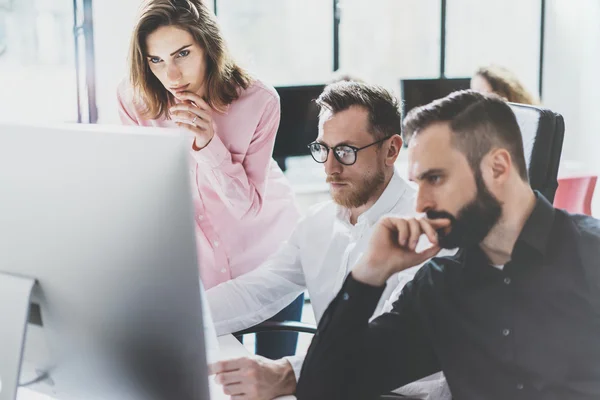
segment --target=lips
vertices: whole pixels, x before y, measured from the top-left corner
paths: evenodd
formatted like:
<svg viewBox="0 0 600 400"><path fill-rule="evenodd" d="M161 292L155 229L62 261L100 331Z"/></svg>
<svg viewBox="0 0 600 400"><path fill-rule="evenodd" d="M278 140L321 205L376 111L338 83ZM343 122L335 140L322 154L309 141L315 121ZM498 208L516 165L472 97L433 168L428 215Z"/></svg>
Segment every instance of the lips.
<svg viewBox="0 0 600 400"><path fill-rule="evenodd" d="M328 183L334 188L340 188L347 185L347 183L342 181L337 181L327 180L327 184Z"/></svg>
<svg viewBox="0 0 600 400"><path fill-rule="evenodd" d="M184 85L176 87L172 87L168 88L173 92L178 93L185 91L188 88L189 84L185 84L187 85Z"/></svg>

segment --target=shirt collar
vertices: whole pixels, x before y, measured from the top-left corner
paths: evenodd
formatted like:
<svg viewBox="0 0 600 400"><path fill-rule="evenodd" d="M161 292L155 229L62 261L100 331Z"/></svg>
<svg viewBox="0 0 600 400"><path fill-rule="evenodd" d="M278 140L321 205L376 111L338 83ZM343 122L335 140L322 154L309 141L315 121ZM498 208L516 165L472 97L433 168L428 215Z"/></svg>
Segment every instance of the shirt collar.
<svg viewBox="0 0 600 400"><path fill-rule="evenodd" d="M548 246L551 230L554 222L555 210L545 197L537 191L535 191L536 200L536 204L532 212L526 222L517 240L516 247L523 244L537 251L540 255L545 256Z"/></svg>
<svg viewBox="0 0 600 400"><path fill-rule="evenodd" d="M396 167L395 166L392 178L377 201L366 211L357 218L357 225L362 224L373 225L384 215L392 211L396 205L405 194L408 188L408 184L402 179ZM348 209L338 205L337 214L338 219L342 220L349 223L349 218L350 214Z"/></svg>
<svg viewBox="0 0 600 400"><path fill-rule="evenodd" d="M520 259L529 255L536 254L543 257L546 255L552 227L554 222L555 210L545 197L535 190L536 202L533 210L520 233L513 249L511 260ZM475 245L466 249L460 249L456 256L456 260L462 260L463 265L472 267L480 271L480 265L490 265L488 258L478 245Z"/></svg>

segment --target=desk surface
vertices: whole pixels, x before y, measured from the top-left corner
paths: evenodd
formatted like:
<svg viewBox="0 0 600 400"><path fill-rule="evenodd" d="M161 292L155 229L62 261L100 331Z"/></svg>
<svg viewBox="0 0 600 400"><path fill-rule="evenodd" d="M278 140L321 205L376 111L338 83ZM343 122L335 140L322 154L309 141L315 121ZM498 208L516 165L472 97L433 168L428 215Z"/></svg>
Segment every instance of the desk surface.
<svg viewBox="0 0 600 400"><path fill-rule="evenodd" d="M231 335L226 335L218 338L219 346L219 359L226 359L242 357L249 354L245 347ZM25 388L20 388L17 394L17 400L55 400L51 397ZM231 398L224 394L221 387L215 383L213 377L209 377L209 383L211 396L211 400L228 400ZM295 400L295 396L285 396L277 398L277 400Z"/></svg>

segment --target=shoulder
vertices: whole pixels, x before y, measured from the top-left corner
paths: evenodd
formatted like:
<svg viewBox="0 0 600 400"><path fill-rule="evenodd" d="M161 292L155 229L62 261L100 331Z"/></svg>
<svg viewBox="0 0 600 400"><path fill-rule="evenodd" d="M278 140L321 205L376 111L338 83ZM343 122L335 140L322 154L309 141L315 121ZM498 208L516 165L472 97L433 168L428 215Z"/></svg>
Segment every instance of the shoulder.
<svg viewBox="0 0 600 400"><path fill-rule="evenodd" d="M600 220L594 218L590 216L578 214L570 214L562 210L556 209L556 217L560 216L569 221L569 226L562 225L557 233L558 236L568 235L573 238L576 242L578 257L584 270L587 282L591 289L592 293L598 294L600 289L600 270L598 260L600 260Z"/></svg>
<svg viewBox="0 0 600 400"><path fill-rule="evenodd" d="M126 110L130 115L138 117L142 115L145 108L145 106L141 100L135 96L135 93L128 79L127 78L123 78L117 87L117 95L119 106Z"/></svg>
<svg viewBox="0 0 600 400"><path fill-rule="evenodd" d="M134 96L134 92L132 87L127 78L123 78L119 83L117 87L117 95L120 101L124 102L125 103L129 103L133 102Z"/></svg>
<svg viewBox="0 0 600 400"><path fill-rule="evenodd" d="M600 220L597 219L590 216L578 214L571 214L563 213L571 220L578 231L583 235L592 238L597 241L600 241Z"/></svg>
<svg viewBox="0 0 600 400"><path fill-rule="evenodd" d="M416 190L411 186L402 178L396 174L390 183L389 188L392 192L391 194L386 193L385 196L394 196L394 204L391 210L387 214L400 217L415 217L421 215L415 210L416 194Z"/></svg>
<svg viewBox="0 0 600 400"><path fill-rule="evenodd" d="M279 105L279 96L275 88L257 79L254 79L248 88L242 90L238 99L236 100L239 102L250 102L255 105L261 105L265 106L270 105Z"/></svg>
<svg viewBox="0 0 600 400"><path fill-rule="evenodd" d="M581 255L584 260L594 260L595 263L600 257L600 220L597 219L590 216L578 214L569 214L561 210L557 210L557 212L562 214L571 221L572 227L575 231L579 248L582 253Z"/></svg>

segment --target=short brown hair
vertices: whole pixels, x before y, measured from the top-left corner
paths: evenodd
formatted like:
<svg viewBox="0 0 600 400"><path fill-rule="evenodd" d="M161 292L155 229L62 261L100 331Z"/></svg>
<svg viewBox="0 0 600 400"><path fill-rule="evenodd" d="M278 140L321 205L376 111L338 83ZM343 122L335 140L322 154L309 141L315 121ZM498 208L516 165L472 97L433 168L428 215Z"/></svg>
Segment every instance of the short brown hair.
<svg viewBox="0 0 600 400"><path fill-rule="evenodd" d="M511 71L503 67L496 65L490 65L478 69L474 75L484 78L488 83L494 93L504 98L510 102L533 105L538 105L539 101L536 97L527 91L524 86Z"/></svg>
<svg viewBox="0 0 600 400"><path fill-rule="evenodd" d="M323 92L315 102L320 108L321 115L326 110L330 111L334 114L348 109L352 106L357 106L362 107L368 111L369 117L369 129L371 134L377 139L382 139L399 133L401 128L401 117L399 103L395 97L388 91L385 88L360 82L348 81L341 81L326 86Z"/></svg>
<svg viewBox="0 0 600 400"><path fill-rule="evenodd" d="M455 147L464 153L472 169L477 174L480 170L481 161L486 154L494 148L500 147L508 150L519 174L524 181L529 181L524 154L521 131L515 116L509 105L498 96L493 94L487 95L470 90L463 90L451 94L446 97L420 107L415 108L409 112L403 123L403 136L406 144L421 131L436 122L448 122L452 131L452 142Z"/></svg>
<svg viewBox="0 0 600 400"><path fill-rule="evenodd" d="M167 115L168 107L174 102L174 97L161 83L151 71L146 58L147 54L146 43L147 37L158 28L164 26L174 26L189 32L197 43L205 52L207 68L207 101L210 106L216 109L222 109L240 96L239 89L247 89L251 83L250 75L237 65L229 54L227 47L213 13L206 6L201 0L147 0L142 7L139 20L132 34L129 53L129 78L137 99L141 101L145 107L144 114L148 117L154 119Z"/></svg>

